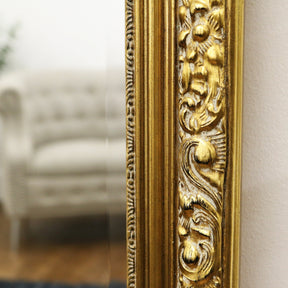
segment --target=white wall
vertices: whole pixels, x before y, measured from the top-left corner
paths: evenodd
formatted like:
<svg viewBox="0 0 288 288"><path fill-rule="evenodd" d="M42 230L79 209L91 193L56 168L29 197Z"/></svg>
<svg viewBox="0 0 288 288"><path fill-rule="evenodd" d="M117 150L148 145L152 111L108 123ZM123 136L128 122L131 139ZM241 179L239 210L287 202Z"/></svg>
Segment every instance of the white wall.
<svg viewBox="0 0 288 288"><path fill-rule="evenodd" d="M244 111L243 144L243 180L242 203L242 232L241 237L242 241L241 288L287 288L288 256L288 25L287 20L288 0L245 0L246 4L245 15L245 36Z"/></svg>
<svg viewBox="0 0 288 288"><path fill-rule="evenodd" d="M48 69L104 69L108 63L109 66L124 66L125 12L124 0L112 0L108 1L92 0L0 0L0 26L6 26L15 22L19 22L21 26L13 55L11 64L14 69L25 69L29 70Z"/></svg>

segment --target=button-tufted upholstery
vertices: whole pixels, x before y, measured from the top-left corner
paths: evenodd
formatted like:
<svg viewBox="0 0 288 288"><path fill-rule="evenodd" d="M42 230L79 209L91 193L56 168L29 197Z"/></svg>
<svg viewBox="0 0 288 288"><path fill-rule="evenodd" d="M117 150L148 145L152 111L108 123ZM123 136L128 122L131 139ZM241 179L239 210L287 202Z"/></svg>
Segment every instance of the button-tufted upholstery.
<svg viewBox="0 0 288 288"><path fill-rule="evenodd" d="M0 80L0 110L3 121L2 152L2 163L4 175L4 184L2 194L5 210L12 219L19 219L33 217L42 217L67 216L102 213L108 209L113 212L125 211L125 94L124 75L117 71L107 73L54 71L8 75Z"/></svg>
<svg viewBox="0 0 288 288"><path fill-rule="evenodd" d="M24 108L31 119L32 137L35 145L41 145L51 141L55 141L63 139L70 139L90 137L96 137L105 138L107 128L105 119L106 115L105 110L105 94L106 90L105 83L105 74L97 76L92 73L78 73L80 74L68 73L47 73L27 75L25 80L29 93L25 96L27 97Z"/></svg>

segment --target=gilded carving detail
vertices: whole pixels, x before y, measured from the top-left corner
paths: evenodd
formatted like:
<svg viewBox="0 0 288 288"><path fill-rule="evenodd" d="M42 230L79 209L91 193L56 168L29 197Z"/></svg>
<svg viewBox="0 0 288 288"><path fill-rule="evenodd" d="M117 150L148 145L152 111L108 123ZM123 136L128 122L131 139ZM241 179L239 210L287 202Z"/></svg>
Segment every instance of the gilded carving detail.
<svg viewBox="0 0 288 288"><path fill-rule="evenodd" d="M224 13L224 0L179 0L178 41L179 49L179 162L181 166L179 170L179 218L178 222L179 248L179 280L178 287L185 288L203 287L212 288L221 287L222 273L221 261L222 231L224 180L226 164L226 137L225 124L226 118L224 52L225 38Z"/></svg>
<svg viewBox="0 0 288 288"><path fill-rule="evenodd" d="M136 287L136 176L135 153L135 75L135 54L134 47L135 37L133 13L134 13L134 0L126 0L126 135L127 157L126 161L127 189L127 253L127 268L128 270L127 287L130 288Z"/></svg>

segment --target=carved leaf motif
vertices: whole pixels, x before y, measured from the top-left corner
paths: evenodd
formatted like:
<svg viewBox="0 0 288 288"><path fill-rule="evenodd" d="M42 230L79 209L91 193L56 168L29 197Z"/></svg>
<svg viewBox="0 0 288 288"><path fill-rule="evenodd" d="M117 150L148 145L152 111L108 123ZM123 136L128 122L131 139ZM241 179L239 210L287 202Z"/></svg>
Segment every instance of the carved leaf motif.
<svg viewBox="0 0 288 288"><path fill-rule="evenodd" d="M191 3L190 9L190 13L193 15L198 12L200 12L210 9L210 5L209 0L192 0Z"/></svg>
<svg viewBox="0 0 288 288"><path fill-rule="evenodd" d="M181 22L182 25L186 19L187 15L187 8L185 6L181 6L179 9L179 18Z"/></svg>
<svg viewBox="0 0 288 288"><path fill-rule="evenodd" d="M219 8L221 9L217 9L213 11L212 11L208 19L209 19L209 21L215 28L217 30L222 27L223 27L224 21L224 8Z"/></svg>
<svg viewBox="0 0 288 288"><path fill-rule="evenodd" d="M192 45L189 45L188 49L187 47L187 59L190 63L195 61L197 58L197 48Z"/></svg>
<svg viewBox="0 0 288 288"><path fill-rule="evenodd" d="M185 60L183 65L182 80L182 85L183 93L186 93L188 90L189 85L191 76L191 71L189 63L187 60Z"/></svg>
<svg viewBox="0 0 288 288"><path fill-rule="evenodd" d="M189 7L191 3L191 0L183 0L183 4L187 7Z"/></svg>
<svg viewBox="0 0 288 288"><path fill-rule="evenodd" d="M184 30L180 32L179 37L179 45L183 47L186 47L186 39L190 32L189 28L188 30Z"/></svg>

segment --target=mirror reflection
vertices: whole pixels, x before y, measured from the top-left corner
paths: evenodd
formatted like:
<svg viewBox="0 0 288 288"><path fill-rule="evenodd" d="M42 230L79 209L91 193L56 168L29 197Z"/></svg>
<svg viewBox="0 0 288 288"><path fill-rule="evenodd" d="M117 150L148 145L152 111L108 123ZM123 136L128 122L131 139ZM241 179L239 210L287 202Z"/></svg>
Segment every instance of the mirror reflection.
<svg viewBox="0 0 288 288"><path fill-rule="evenodd" d="M0 287L31 288L126 287L125 198L125 46L125 12L124 1L74 0L1 0L0 11L0 112L1 119L0 140L0 169L1 173L0 204Z"/></svg>

